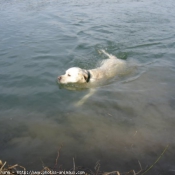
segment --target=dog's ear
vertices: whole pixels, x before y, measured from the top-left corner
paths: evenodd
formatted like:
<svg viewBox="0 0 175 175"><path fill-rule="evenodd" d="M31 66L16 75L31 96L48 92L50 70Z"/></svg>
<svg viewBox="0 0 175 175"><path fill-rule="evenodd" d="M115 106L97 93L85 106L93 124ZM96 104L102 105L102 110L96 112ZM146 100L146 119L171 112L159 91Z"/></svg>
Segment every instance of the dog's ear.
<svg viewBox="0 0 175 175"><path fill-rule="evenodd" d="M88 71L87 70L83 70L83 78L85 82L88 82L89 76L88 75Z"/></svg>
<svg viewBox="0 0 175 175"><path fill-rule="evenodd" d="M88 78L88 74L85 74L83 75L86 82L87 82Z"/></svg>

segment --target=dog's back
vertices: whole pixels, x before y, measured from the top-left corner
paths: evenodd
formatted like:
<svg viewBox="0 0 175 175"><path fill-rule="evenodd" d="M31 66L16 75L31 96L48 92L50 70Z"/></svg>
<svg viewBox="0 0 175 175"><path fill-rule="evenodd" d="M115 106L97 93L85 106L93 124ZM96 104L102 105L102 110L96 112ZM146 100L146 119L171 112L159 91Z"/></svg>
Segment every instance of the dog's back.
<svg viewBox="0 0 175 175"><path fill-rule="evenodd" d="M103 60L98 68L90 70L91 75L92 73L92 78L93 78L91 82L96 81L99 79L106 79L114 77L116 75L121 74L126 67L126 62L123 60L118 59L118 58L113 55L107 53L106 51L102 50L100 51L103 52L107 57L108 55L108 59Z"/></svg>

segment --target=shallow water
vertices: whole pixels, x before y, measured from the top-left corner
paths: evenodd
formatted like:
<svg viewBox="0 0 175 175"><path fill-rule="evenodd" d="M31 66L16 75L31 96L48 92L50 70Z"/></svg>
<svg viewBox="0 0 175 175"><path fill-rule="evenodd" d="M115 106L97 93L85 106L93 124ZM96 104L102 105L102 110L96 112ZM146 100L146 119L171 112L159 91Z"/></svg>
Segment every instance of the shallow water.
<svg viewBox="0 0 175 175"><path fill-rule="evenodd" d="M74 156L76 164L93 169L96 162L100 159L101 169L105 171L118 170L123 173L132 169L139 170L138 159L144 169L152 165L169 143L168 149L161 159L147 174L164 174L168 175L175 174L175 136L175 89L175 25L174 20L175 16L173 0L164 1L152 0L128 0L124 1L118 0L111 1L91 0L86 1L50 0L26 1L16 0L12 1L6 0L0 0L0 7L0 159L13 164L19 163L31 170L42 170L42 161L46 166L54 167L58 149L63 144L58 164L63 164L65 169L72 169L72 160ZM125 77L116 77L108 84L98 87L93 95L80 107L76 107L75 103L88 93L88 90L80 91L69 91L65 89L60 89L57 83L57 76L62 74L70 67L74 66L89 69L95 68L106 57L98 53L98 49L104 49L121 59L136 65L136 69Z"/></svg>

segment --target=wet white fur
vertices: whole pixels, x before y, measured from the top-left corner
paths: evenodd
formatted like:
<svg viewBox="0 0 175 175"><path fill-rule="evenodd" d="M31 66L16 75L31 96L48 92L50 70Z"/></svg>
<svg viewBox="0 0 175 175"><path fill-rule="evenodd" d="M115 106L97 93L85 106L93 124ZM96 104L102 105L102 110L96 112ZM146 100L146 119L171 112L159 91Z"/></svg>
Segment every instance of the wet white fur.
<svg viewBox="0 0 175 175"><path fill-rule="evenodd" d="M107 79L114 77L116 74L121 72L124 67L125 67L126 63L125 61L119 59L103 50L100 51L102 52L109 57L109 59L105 59L101 64L100 67L94 69L88 70L82 69L78 67L75 67L68 69L64 75L61 75L59 80L61 84L74 83L90 83L98 81L98 80ZM88 79L89 73L90 75L89 81Z"/></svg>
<svg viewBox="0 0 175 175"><path fill-rule="evenodd" d="M126 66L126 62L122 60L121 60L114 56L110 54L103 50L99 50L103 53L107 56L108 56L108 59L103 60L100 66L94 69L88 70L83 69L76 67L71 68L66 71L65 75L61 75L60 83L64 84L71 83L80 83L84 85L84 84L88 86L90 84L98 84L99 81L109 79L122 72ZM83 104L87 99L95 93L95 90L96 89L92 88L88 91L90 92L87 94L80 100L75 104L75 106L79 106ZM90 73L90 77L88 83L87 80ZM88 73L89 71L89 75Z"/></svg>

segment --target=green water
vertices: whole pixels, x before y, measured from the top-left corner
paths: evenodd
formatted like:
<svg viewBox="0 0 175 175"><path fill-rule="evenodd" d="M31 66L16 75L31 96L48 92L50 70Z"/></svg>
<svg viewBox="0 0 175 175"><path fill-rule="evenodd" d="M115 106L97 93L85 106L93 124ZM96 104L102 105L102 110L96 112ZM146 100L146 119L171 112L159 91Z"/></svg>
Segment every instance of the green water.
<svg viewBox="0 0 175 175"><path fill-rule="evenodd" d="M169 143L169 148L160 161L146 174L155 175L161 174L170 175L175 174L175 136L175 56L175 6L173 0L162 1L156 0L105 0L84 0L58 0L25 0L0 0L0 7L0 158L10 164L20 164L30 170L42 170L42 162L53 169L59 146L63 145L58 163L68 170L72 169L72 158L75 158L76 166L82 166L93 169L96 162L100 159L101 170L108 171L118 170L124 172L134 169L139 170L138 159L141 163L143 168L152 165ZM99 49L104 49L121 59L136 65L136 69L131 73L123 77L117 77L109 84L96 88L96 92L80 107L75 107L75 103L88 93L88 90L80 91L69 91L65 89L60 89L57 83L57 77L64 73L66 69L74 66L89 69L95 68L105 57L98 52Z"/></svg>

